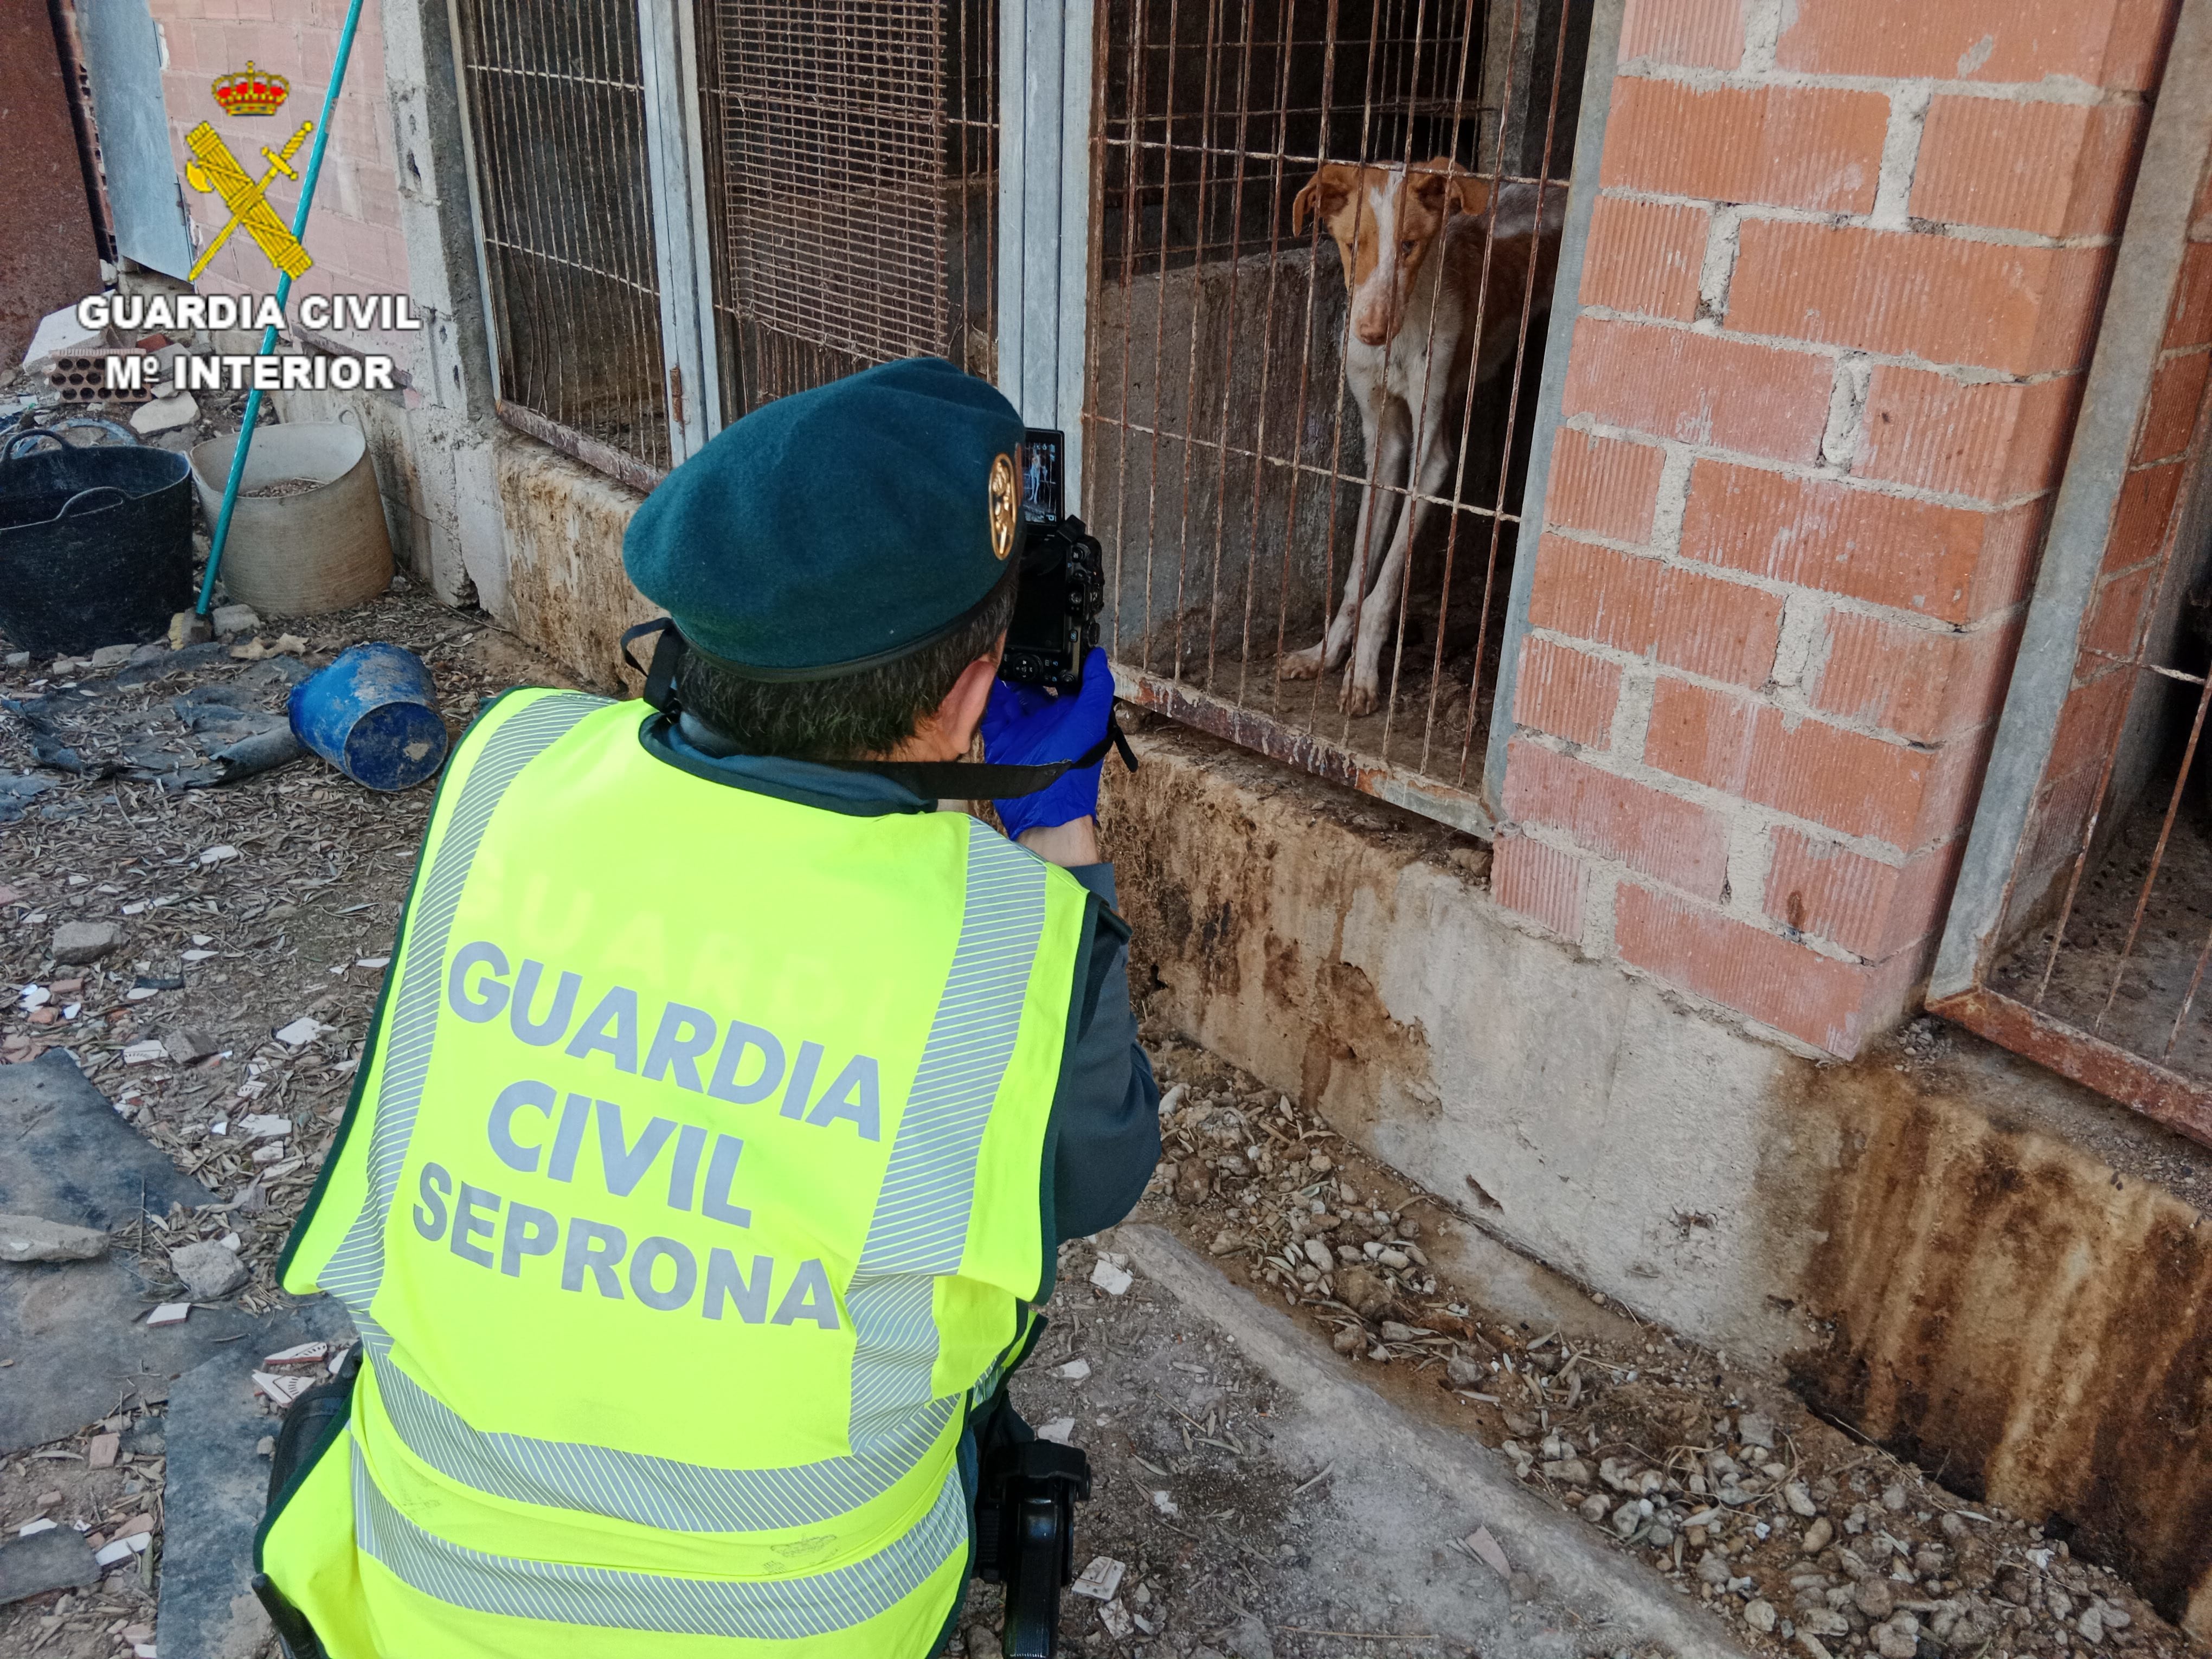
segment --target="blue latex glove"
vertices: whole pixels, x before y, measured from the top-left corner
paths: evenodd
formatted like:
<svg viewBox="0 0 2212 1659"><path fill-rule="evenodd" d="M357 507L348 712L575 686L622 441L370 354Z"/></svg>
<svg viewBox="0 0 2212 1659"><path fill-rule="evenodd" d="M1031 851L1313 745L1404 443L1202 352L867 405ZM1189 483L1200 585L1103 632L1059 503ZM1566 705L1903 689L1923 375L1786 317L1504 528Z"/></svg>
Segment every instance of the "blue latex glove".
<svg viewBox="0 0 2212 1659"><path fill-rule="evenodd" d="M1004 764L1045 764L1072 760L1087 753L1105 738L1114 703L1114 681L1105 652L1094 647L1085 662L1081 690L1073 696L997 680L980 725L988 762ZM1067 772L1042 792L994 802L1009 835L1018 837L1030 829L1055 827L1097 813L1103 760Z"/></svg>

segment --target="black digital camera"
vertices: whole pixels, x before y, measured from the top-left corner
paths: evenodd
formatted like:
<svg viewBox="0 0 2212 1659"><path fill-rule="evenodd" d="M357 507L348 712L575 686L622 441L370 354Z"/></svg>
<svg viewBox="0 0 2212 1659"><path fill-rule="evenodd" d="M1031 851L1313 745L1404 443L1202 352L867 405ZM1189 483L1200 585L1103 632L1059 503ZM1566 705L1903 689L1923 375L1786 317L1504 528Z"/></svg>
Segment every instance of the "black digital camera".
<svg viewBox="0 0 2212 1659"><path fill-rule="evenodd" d="M1064 515L1064 435L1058 430L1026 429L1019 477L1025 537L1020 567L1018 593L998 676L1007 681L1073 692L1080 689L1084 660L1100 639L1099 620L1104 600L1103 550L1079 518Z"/></svg>

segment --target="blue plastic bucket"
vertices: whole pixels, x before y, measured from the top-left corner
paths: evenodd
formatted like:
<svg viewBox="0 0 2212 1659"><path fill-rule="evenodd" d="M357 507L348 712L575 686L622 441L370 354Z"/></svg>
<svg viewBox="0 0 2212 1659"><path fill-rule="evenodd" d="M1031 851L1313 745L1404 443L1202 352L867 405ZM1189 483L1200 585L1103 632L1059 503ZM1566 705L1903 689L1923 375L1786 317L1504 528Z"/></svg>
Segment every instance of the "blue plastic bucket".
<svg viewBox="0 0 2212 1659"><path fill-rule="evenodd" d="M437 709L434 682L425 665L411 653L390 644L374 643L350 647L325 669L293 688L289 702L290 728L303 744L357 781L379 791L404 791L436 775L449 746L446 726Z"/></svg>

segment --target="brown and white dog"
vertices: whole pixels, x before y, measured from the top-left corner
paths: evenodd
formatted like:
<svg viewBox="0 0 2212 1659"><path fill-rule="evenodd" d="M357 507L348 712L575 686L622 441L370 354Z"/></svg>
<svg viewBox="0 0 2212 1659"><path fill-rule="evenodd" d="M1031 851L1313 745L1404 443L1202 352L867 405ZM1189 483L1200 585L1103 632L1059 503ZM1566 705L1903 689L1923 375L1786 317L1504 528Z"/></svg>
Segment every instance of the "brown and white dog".
<svg viewBox="0 0 2212 1659"><path fill-rule="evenodd" d="M1370 714L1381 705L1380 656L1395 617L1407 562L1430 501L1448 486L1466 398L1514 363L1525 295L1534 284L1529 338L1540 341L1558 255L1565 191L1547 190L1540 224L1534 185L1502 185L1492 222L1490 180L1468 175L1444 157L1411 166L1324 165L1293 200L1294 232L1313 214L1336 240L1351 296L1346 370L1363 419L1368 469L1344 595L1321 643L1283 658L1282 676L1306 679L1341 666L1357 633L1355 660L1339 701L1350 714ZM1482 295L1485 234L1494 234L1486 298ZM1395 532L1379 558L1372 547L1395 518Z"/></svg>

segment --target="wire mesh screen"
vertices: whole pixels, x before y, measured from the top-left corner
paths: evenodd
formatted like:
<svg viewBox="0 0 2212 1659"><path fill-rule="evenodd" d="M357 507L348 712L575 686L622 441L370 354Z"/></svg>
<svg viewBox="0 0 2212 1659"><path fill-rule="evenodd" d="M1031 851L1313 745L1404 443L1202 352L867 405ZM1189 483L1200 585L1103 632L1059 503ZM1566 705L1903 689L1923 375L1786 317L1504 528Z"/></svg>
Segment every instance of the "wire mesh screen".
<svg viewBox="0 0 2212 1659"><path fill-rule="evenodd" d="M646 489L671 465L636 8L631 0L459 0L457 54L466 94L478 194L479 233L495 337L502 413L515 423Z"/></svg>
<svg viewBox="0 0 2212 1659"><path fill-rule="evenodd" d="M2200 398L2177 408L2154 404L2142 418L2056 739L2006 890L2002 948L1985 969L1984 988L1941 1011L2212 1143L2212 763L2205 756L2212 662L2212 469L2206 468L2207 416ZM2202 386L2203 344L2168 352L2173 383Z"/></svg>
<svg viewBox="0 0 2212 1659"><path fill-rule="evenodd" d="M751 0L702 0L698 11L715 297L726 417L876 362L920 354L941 354L987 377L994 367L994 215L997 154L996 0L811 0L768 5Z"/></svg>
<svg viewBox="0 0 2212 1659"><path fill-rule="evenodd" d="M1112 654L1140 700L1249 745L1470 827L1486 827L1470 775L1486 732L1588 35L1588 0L1104 0L1098 11L1104 82L1092 146L1099 234L1085 418L1085 516L1109 550Z"/></svg>

